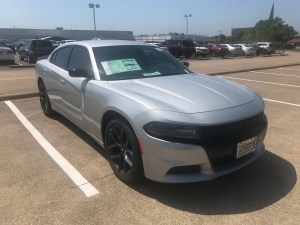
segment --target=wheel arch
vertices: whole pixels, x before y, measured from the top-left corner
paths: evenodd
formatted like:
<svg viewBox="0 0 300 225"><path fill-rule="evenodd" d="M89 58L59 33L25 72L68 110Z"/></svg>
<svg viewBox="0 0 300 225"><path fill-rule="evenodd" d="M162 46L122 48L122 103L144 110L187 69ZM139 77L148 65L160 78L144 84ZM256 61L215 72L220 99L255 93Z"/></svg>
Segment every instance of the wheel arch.
<svg viewBox="0 0 300 225"><path fill-rule="evenodd" d="M104 145L105 145L105 134L106 128L109 122L110 121L114 118L120 118L123 122L127 123L127 124L132 130L135 133L133 128L131 124L127 118L120 113L112 110L108 110L110 111L105 112L102 118L101 123L101 134Z"/></svg>

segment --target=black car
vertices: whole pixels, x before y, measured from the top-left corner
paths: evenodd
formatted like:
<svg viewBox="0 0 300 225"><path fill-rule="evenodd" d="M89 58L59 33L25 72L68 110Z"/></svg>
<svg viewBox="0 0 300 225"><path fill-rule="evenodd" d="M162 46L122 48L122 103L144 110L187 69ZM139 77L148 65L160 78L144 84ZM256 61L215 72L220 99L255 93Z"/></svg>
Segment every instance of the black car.
<svg viewBox="0 0 300 225"><path fill-rule="evenodd" d="M39 40L34 39L30 40L26 40L24 46L20 47L19 52L19 56L20 60L22 60L27 59L29 63L33 63L37 61L38 58L44 56L48 55L53 51L53 47L51 41L45 40Z"/></svg>
<svg viewBox="0 0 300 225"><path fill-rule="evenodd" d="M167 46L171 54L176 57L185 56L183 57L190 58L193 54L197 53L196 52L195 46L192 40L184 39L180 39L182 40L167 40L161 44Z"/></svg>

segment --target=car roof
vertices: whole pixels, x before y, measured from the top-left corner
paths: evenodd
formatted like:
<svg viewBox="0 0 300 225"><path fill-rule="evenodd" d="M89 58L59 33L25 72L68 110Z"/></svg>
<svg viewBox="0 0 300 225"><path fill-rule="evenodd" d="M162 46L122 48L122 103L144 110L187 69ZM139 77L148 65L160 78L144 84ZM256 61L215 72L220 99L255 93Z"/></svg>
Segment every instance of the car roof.
<svg viewBox="0 0 300 225"><path fill-rule="evenodd" d="M146 43L136 41L118 40L87 40L83 41L79 41L66 43L64 46L71 45L80 45L93 48L96 47L116 46L129 45L149 45L147 46L151 45Z"/></svg>

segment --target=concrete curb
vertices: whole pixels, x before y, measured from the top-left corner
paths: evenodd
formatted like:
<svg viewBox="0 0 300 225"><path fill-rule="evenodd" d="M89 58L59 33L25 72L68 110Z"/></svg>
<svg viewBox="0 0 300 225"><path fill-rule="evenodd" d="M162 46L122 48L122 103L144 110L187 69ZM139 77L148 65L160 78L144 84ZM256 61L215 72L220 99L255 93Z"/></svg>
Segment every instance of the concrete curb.
<svg viewBox="0 0 300 225"><path fill-rule="evenodd" d="M34 68L35 66L35 64L31 65L12 65L8 66L11 68Z"/></svg>
<svg viewBox="0 0 300 225"><path fill-rule="evenodd" d="M14 94L4 95L0 96L0 102L10 100L16 100L20 99L31 98L39 96L39 93L37 92L28 92L26 93L22 93Z"/></svg>
<svg viewBox="0 0 300 225"><path fill-rule="evenodd" d="M293 66L299 66L300 64L300 63L293 63L291 64L287 64L275 66L260 67L252 68L243 69L231 71L218 72L210 73L206 73L207 75L211 75L213 76L218 75L222 75L236 73L240 73L247 72L255 70L264 70L277 68Z"/></svg>
<svg viewBox="0 0 300 225"><path fill-rule="evenodd" d="M205 74L213 76L218 75L223 75L227 74L240 73L247 72L255 70L262 70L278 68L284 67L295 66L299 66L300 64L300 63L293 63L291 64L287 64L275 66L260 67L254 68L250 68L238 70L221 72L211 73L207 73ZM4 95L0 96L0 102L2 101L13 100L29 98L31 98L39 96L39 93L36 91L37 92L20 93L16 94ZM12 67L15 68L20 68L20 66L15 66L17 67ZM30 65L28 66L24 66L24 68L29 67L30 67Z"/></svg>

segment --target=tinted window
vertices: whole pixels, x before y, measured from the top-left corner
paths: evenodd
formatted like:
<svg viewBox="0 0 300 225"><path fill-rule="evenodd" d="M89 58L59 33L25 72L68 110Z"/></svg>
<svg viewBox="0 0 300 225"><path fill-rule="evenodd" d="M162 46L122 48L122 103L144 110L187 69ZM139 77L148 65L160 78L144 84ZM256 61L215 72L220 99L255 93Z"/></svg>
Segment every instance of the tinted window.
<svg viewBox="0 0 300 225"><path fill-rule="evenodd" d="M185 40L184 42L183 40L183 45L186 46L190 47L194 47L194 43L191 41L189 41Z"/></svg>
<svg viewBox="0 0 300 225"><path fill-rule="evenodd" d="M53 47L52 48L52 43L49 41L39 40L36 40L32 41L32 46L31 44L32 50L43 51L52 51Z"/></svg>
<svg viewBox="0 0 300 225"><path fill-rule="evenodd" d="M74 47L70 57L68 68L69 69L86 69L92 77L93 74L89 53L87 49L83 47Z"/></svg>
<svg viewBox="0 0 300 225"><path fill-rule="evenodd" d="M62 48L57 51L56 56L54 60L54 64L66 70L67 70L67 66L70 54L70 53L72 49L71 47L64 47L66 48Z"/></svg>

